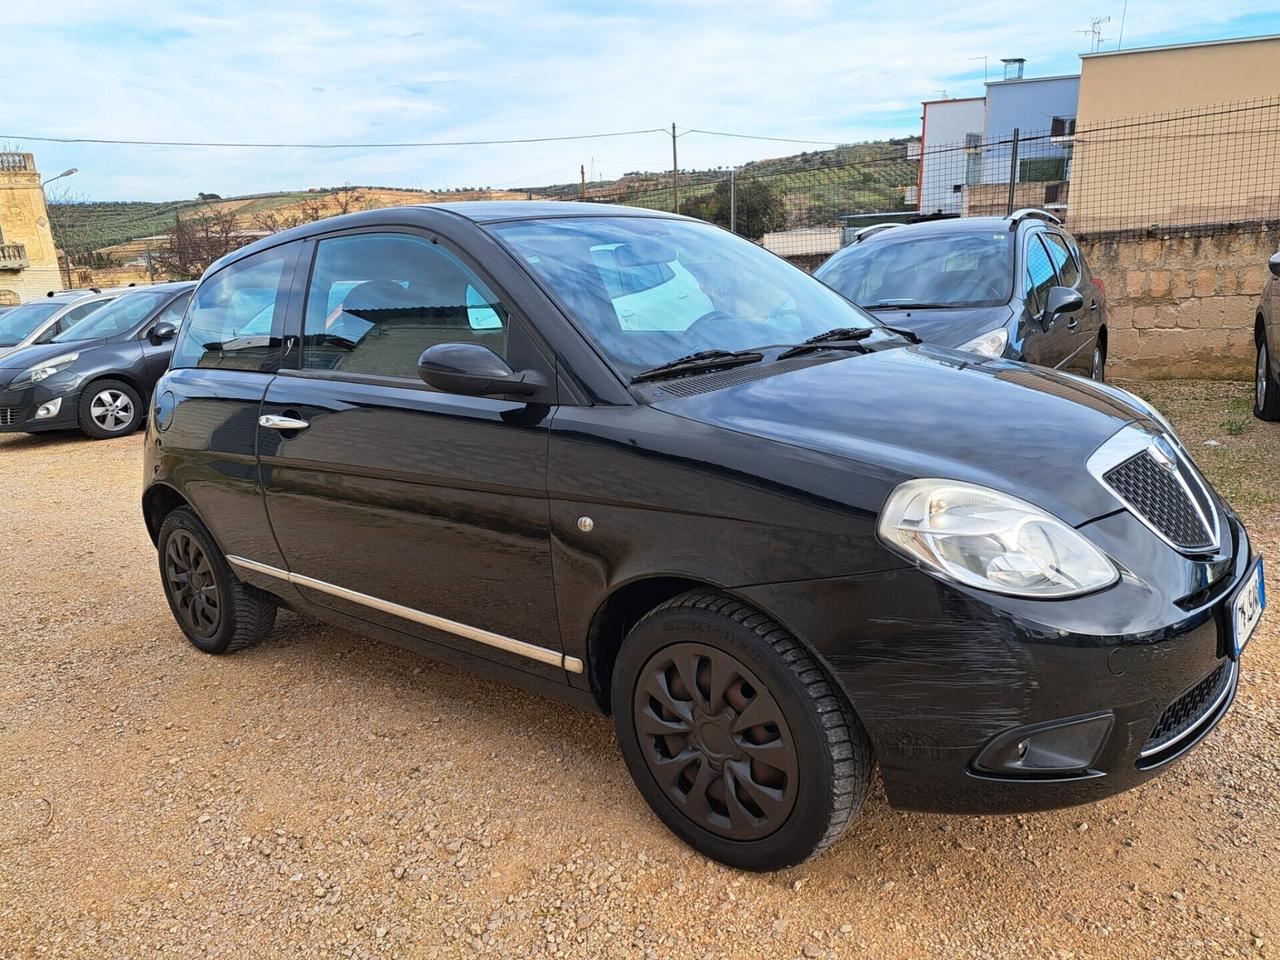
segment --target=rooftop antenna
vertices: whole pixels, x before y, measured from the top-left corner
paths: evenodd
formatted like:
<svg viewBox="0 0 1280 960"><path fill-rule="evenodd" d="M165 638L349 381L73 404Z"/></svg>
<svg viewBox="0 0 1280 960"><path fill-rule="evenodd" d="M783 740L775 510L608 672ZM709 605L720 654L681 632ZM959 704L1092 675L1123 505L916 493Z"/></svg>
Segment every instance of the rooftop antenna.
<svg viewBox="0 0 1280 960"><path fill-rule="evenodd" d="M1107 23L1111 22L1111 17L1096 17L1091 20L1090 29L1074 31L1090 37L1090 53L1097 53L1102 44L1107 38L1103 37L1102 32L1102 26Z"/></svg>
<svg viewBox="0 0 1280 960"><path fill-rule="evenodd" d="M981 60L984 65L984 84L988 82L989 76L988 69L989 57L985 56L981 56L968 58L971 61Z"/></svg>
<svg viewBox="0 0 1280 960"><path fill-rule="evenodd" d="M948 93L946 89L932 91L940 95L938 99L945 100L950 99Z"/></svg>
<svg viewBox="0 0 1280 960"><path fill-rule="evenodd" d="M1127 6L1128 0L1124 0L1119 29L1119 35L1117 43L1117 51L1122 47L1125 21L1127 14Z"/></svg>

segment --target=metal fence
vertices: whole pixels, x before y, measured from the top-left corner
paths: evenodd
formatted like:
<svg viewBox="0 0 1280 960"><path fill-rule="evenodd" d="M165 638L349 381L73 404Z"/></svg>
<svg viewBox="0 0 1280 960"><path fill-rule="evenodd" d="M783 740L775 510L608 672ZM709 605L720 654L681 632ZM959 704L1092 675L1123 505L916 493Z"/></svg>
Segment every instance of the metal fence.
<svg viewBox="0 0 1280 960"><path fill-rule="evenodd" d="M988 140L975 132L962 142L934 143L911 139L850 147L755 163L730 171L681 172L630 178L610 187L585 187L571 198L674 210L722 224L787 257L824 258L849 240L856 230L875 223L944 216L1003 216L1021 207L1038 207L1057 213L1077 235L1209 233L1280 222L1280 101L1280 97L1077 127L1074 120L1061 119L1048 129L1019 130Z"/></svg>

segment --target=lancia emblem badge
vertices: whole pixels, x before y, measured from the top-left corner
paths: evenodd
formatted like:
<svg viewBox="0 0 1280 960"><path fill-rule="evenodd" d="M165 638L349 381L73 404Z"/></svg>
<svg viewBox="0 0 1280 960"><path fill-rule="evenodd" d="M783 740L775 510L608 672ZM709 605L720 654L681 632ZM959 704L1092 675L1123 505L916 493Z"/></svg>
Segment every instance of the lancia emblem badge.
<svg viewBox="0 0 1280 960"><path fill-rule="evenodd" d="M1148 447L1148 453L1155 462L1169 473L1174 474L1178 472L1177 458L1173 447L1164 436L1156 436Z"/></svg>

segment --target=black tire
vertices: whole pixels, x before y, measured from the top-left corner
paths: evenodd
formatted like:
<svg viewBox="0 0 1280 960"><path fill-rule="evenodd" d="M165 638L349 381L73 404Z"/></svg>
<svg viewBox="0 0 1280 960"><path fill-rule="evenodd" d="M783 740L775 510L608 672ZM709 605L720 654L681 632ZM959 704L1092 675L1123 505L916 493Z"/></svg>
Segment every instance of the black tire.
<svg viewBox="0 0 1280 960"><path fill-rule="evenodd" d="M260 643L272 632L278 604L274 597L240 581L234 574L206 528L192 510L180 506L165 517L158 536L158 555L162 584L174 618L192 644L208 654L228 653Z"/></svg>
<svg viewBox="0 0 1280 960"><path fill-rule="evenodd" d="M1257 418L1268 421L1280 421L1280 384L1270 370L1271 360L1266 336L1259 338L1255 372L1255 394L1254 413Z"/></svg>
<svg viewBox="0 0 1280 960"><path fill-rule="evenodd" d="M145 414L140 394L128 384L117 380L104 379L90 383L83 389L78 406L78 421L80 430L91 439L109 439L128 435L137 430Z"/></svg>
<svg viewBox="0 0 1280 960"><path fill-rule="evenodd" d="M1098 382L1105 382L1105 367L1107 355L1105 341L1100 338L1096 341L1091 363L1090 378Z"/></svg>
<svg viewBox="0 0 1280 960"><path fill-rule="evenodd" d="M787 868L817 855L836 840L861 809L869 787L873 756L866 733L842 692L815 658L774 621L736 600L714 592L693 590L656 607L630 631L620 652L612 679L613 716L621 750L636 785L653 810L676 835L705 855L733 867L758 871ZM661 686L661 697L680 711L670 710L649 692ZM739 722L765 718L772 721L749 726ZM693 676L692 692L679 678Z"/></svg>

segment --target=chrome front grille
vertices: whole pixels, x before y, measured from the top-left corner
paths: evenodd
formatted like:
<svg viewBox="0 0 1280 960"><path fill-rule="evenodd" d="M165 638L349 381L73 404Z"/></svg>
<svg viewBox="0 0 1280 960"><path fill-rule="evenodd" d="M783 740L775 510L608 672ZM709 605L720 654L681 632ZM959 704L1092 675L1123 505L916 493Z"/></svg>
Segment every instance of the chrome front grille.
<svg viewBox="0 0 1280 960"><path fill-rule="evenodd" d="M1148 450L1136 454L1104 474L1104 480L1134 509L1177 546L1187 550L1208 549L1215 545L1214 537L1193 500L1191 491L1178 477L1156 461Z"/></svg>
<svg viewBox="0 0 1280 960"><path fill-rule="evenodd" d="M1213 716L1229 694L1236 672L1236 662L1224 659L1213 672L1174 700L1164 711L1140 752L1141 758L1145 759L1173 748L1199 729L1203 722Z"/></svg>
<svg viewBox="0 0 1280 960"><path fill-rule="evenodd" d="M0 426L12 426L17 423L19 411L16 407L0 407Z"/></svg>

